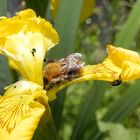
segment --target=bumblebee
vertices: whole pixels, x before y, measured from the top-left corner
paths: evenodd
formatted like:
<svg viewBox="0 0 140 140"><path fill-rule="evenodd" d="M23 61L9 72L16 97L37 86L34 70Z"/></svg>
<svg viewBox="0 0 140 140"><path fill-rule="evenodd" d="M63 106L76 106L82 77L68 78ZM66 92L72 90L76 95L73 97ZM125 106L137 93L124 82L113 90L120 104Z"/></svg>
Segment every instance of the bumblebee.
<svg viewBox="0 0 140 140"><path fill-rule="evenodd" d="M44 83L45 89L48 90L58 84L63 82L67 82L79 77L80 75L80 67L81 69L84 65L84 62L82 60L82 55L79 53L73 53L71 54L65 58L64 58L57 60L48 60L46 65L44 66L43 73ZM46 88L47 86L47 89Z"/></svg>

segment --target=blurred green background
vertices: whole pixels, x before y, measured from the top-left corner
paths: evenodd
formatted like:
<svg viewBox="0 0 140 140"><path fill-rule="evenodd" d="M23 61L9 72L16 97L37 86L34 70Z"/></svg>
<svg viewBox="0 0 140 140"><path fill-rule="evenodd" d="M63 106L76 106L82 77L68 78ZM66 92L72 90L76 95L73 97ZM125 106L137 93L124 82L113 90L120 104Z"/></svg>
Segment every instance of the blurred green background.
<svg viewBox="0 0 140 140"><path fill-rule="evenodd" d="M82 8L84 4L84 0L60 0L58 9L55 20L53 18L50 4L51 0L0 0L0 16L13 16L18 11L22 9L31 8L35 10L37 14L49 20L56 29L60 37L60 42L58 46L50 51L46 58L62 58L73 52L78 52L82 53L86 64L96 64L102 62L107 55L105 47L106 44L112 44L121 47L137 51L138 53L140 50L140 34L139 30L140 26L140 0L96 0L95 4L91 3L88 5L92 5L92 13L82 21L80 19ZM127 82L113 88L110 83L99 81L90 81L72 85L60 92L56 100L50 103L56 129L58 133L58 139L63 140L140 140L140 88L140 80L135 81ZM0 88L2 94L3 92L3 87L17 80L17 73L9 68L6 59L1 56L0 61L1 66L0 69Z"/></svg>

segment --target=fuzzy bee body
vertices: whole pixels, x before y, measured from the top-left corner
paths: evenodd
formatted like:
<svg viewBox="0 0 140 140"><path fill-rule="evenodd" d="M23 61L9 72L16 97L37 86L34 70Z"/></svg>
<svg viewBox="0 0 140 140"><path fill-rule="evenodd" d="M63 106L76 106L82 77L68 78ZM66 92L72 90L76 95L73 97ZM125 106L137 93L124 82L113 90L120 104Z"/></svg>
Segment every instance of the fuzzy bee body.
<svg viewBox="0 0 140 140"><path fill-rule="evenodd" d="M84 66L84 62L82 60L82 55L79 53L73 53L68 56L68 57L60 59L61 60L49 60L47 64L45 66L43 70L44 85L48 87L49 89L60 83L65 82L71 81L72 80L80 76L80 68Z"/></svg>

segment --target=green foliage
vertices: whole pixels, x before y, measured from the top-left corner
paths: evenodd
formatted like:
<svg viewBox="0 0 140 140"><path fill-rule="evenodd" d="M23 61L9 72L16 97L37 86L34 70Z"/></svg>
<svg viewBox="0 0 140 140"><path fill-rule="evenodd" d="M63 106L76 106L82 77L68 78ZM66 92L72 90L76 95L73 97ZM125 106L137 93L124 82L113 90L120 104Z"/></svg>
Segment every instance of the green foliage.
<svg viewBox="0 0 140 140"><path fill-rule="evenodd" d="M3 88L11 83L12 83L13 79L12 75L7 62L6 58L5 58L2 56L0 56L0 92L2 95L4 91ZM1 0L0 3L0 16L6 16L7 12L6 14L7 10L7 1L5 0Z"/></svg>
<svg viewBox="0 0 140 140"><path fill-rule="evenodd" d="M0 70L0 92L2 95L4 91L4 87L9 85L9 84L13 82L13 79L12 74L9 68L7 60L4 56L0 56L0 67L1 65Z"/></svg>
<svg viewBox="0 0 140 140"><path fill-rule="evenodd" d="M53 49L50 53L51 56L53 56L53 58L61 58L68 55L68 54L72 53L75 49L75 44L74 44L76 40L76 36L77 34L78 28L81 12L83 1L84 0L77 0L75 3L75 0L61 0L59 6L58 12L55 23L55 27L59 35L60 39L60 41L57 47ZM61 52L60 50L61 48Z"/></svg>
<svg viewBox="0 0 140 140"><path fill-rule="evenodd" d="M41 140L39 139L44 140L51 140L49 139L54 140L58 140L57 132L56 131L53 120L52 119L51 113L49 111L48 114L42 115L44 116L40 119L42 120L40 121L38 126L36 130L32 139L33 140Z"/></svg>
<svg viewBox="0 0 140 140"><path fill-rule="evenodd" d="M140 102L139 95L140 97L139 92L138 88L139 89L140 82L139 79L136 83L131 86L126 90L124 95L122 95L122 97L114 102L110 108L109 108L108 112L104 115L103 120L106 121L113 121L118 122L122 120L128 115L137 107Z"/></svg>
<svg viewBox="0 0 140 140"><path fill-rule="evenodd" d="M140 10L139 6L140 8L140 1L138 0L135 5L134 5L132 10L129 15L125 23L122 28L122 31L119 32L116 38L115 43L118 47L119 46L126 48L129 48L132 44L132 42L136 36L139 31L140 27L140 18L139 16Z"/></svg>
<svg viewBox="0 0 140 140"><path fill-rule="evenodd" d="M85 137L83 137L88 127L92 121L94 115L99 106L100 106L102 98L104 97L104 94L108 86L103 82L95 82L93 85L94 88L93 88L89 91L87 96L84 102L81 106L81 110L80 111L76 122L73 130L72 136L72 140L76 140L79 139L81 140Z"/></svg>
<svg viewBox="0 0 140 140"><path fill-rule="evenodd" d="M101 131L101 132L108 133L105 135L107 135L105 139L110 140L118 140L118 138L121 138L123 140L140 140L140 130L135 128L127 129L123 126L120 124L111 123L99 122L99 127Z"/></svg>
<svg viewBox="0 0 140 140"><path fill-rule="evenodd" d="M26 0L26 6L27 8L31 8L31 9L35 10L38 16L45 17L47 8L48 3L49 5L49 0L40 0L42 1L38 0Z"/></svg>
<svg viewBox="0 0 140 140"><path fill-rule="evenodd" d="M6 16L7 12L6 14L7 10L7 1L5 0L1 0L0 3L0 16Z"/></svg>

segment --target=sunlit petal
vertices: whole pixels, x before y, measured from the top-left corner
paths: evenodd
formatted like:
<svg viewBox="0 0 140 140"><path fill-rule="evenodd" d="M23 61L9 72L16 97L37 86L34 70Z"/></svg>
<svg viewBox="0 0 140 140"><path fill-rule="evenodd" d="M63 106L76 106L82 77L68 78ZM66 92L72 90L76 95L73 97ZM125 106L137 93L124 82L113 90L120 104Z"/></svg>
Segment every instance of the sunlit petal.
<svg viewBox="0 0 140 140"><path fill-rule="evenodd" d="M124 81L135 80L139 78L140 78L140 55L136 52L126 49L121 48L119 47L115 47L111 45L109 45L107 46L108 52L108 57L114 64L115 65L121 69L122 70L121 75L121 79Z"/></svg>
<svg viewBox="0 0 140 140"><path fill-rule="evenodd" d="M28 9L21 11L15 16L11 18L2 18L0 21L0 44L3 44L6 40L8 35L9 36L13 34L16 34L22 31L23 31L25 35L26 33L30 32L34 32L32 33L38 32L42 34L48 39L54 43L52 44L57 44L58 42L58 37L57 33L50 23L44 19L39 17L36 17L36 13L32 10L31 9Z"/></svg>
<svg viewBox="0 0 140 140"><path fill-rule="evenodd" d="M122 66L122 70L121 77L123 80L123 81L127 81L139 79L140 77L140 65L129 61L125 61Z"/></svg>
<svg viewBox="0 0 140 140"><path fill-rule="evenodd" d="M30 9L28 9L17 13L16 17L10 18L5 18L1 20L0 21L0 35L1 51L4 55L8 57L10 62L11 67L15 69L20 72L25 79L35 82L41 85L43 85L42 68L43 64L43 60L47 51L58 43L58 36L56 32L50 23L44 19L37 17L34 11Z"/></svg>
<svg viewBox="0 0 140 140"><path fill-rule="evenodd" d="M31 140L35 130L36 129L41 117L45 111L45 107L38 101L41 100L45 102L43 103L47 105L48 100L45 94L45 92L42 88L42 87L34 83L26 81L20 81L6 88L6 91L3 97L0 98L0 139L3 140L14 140L18 139L23 140Z"/></svg>
<svg viewBox="0 0 140 140"><path fill-rule="evenodd" d="M4 54L5 55L9 58L11 66L15 69L19 71L25 79L32 81L33 81L42 85L42 72L43 60L45 56L46 48L47 50L48 41L42 34L38 33L33 33L23 34L23 32L21 32L15 35L12 35L6 40L4 48L2 50ZM39 76L36 76L37 75Z"/></svg>
<svg viewBox="0 0 140 140"><path fill-rule="evenodd" d="M138 53L130 50L121 48L119 47L115 47L111 45L107 45L108 56L109 60L110 58L116 66L121 67L123 62L125 61L129 61L135 63L140 64L140 57Z"/></svg>

